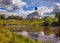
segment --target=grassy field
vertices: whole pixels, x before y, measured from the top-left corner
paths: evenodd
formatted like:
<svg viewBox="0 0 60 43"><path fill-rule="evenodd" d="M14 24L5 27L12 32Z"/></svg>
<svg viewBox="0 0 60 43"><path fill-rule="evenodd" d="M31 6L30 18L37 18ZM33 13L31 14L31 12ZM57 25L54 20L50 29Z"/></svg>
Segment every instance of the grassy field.
<svg viewBox="0 0 60 43"><path fill-rule="evenodd" d="M30 26L40 24L44 23L44 21L42 20L0 20L0 25L4 25L2 24L7 25L15 25L26 26Z"/></svg>
<svg viewBox="0 0 60 43"><path fill-rule="evenodd" d="M38 26L39 22L40 24L43 23L42 20L39 21L39 20L0 20L0 29L4 28L4 29L9 29L9 30L20 30L21 31L21 30L26 30L26 31L36 31L37 30L38 31L42 30L43 28L42 26ZM37 26L38 26L38 27Z"/></svg>

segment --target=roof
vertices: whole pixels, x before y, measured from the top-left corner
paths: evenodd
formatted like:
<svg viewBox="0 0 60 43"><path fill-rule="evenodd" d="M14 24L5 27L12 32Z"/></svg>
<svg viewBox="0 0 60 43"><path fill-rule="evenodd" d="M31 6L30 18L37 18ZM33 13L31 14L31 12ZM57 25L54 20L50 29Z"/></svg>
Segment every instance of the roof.
<svg viewBox="0 0 60 43"><path fill-rule="evenodd" d="M39 13L35 11L35 12L29 14L28 16L32 15L33 16L39 15L37 14Z"/></svg>

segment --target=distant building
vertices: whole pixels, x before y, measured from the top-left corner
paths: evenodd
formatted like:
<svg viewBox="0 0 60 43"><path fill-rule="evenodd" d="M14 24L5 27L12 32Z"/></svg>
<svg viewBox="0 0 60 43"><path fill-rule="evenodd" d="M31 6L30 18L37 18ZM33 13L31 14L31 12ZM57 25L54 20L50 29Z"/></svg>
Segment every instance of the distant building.
<svg viewBox="0 0 60 43"><path fill-rule="evenodd" d="M35 12L31 13L27 16L27 19L40 19L40 16L37 11L37 7L35 7Z"/></svg>

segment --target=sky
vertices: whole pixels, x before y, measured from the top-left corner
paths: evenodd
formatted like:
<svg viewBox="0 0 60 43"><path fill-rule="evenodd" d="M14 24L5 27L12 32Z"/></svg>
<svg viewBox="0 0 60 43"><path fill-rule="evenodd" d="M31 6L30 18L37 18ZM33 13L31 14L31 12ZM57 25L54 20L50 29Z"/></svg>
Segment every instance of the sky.
<svg viewBox="0 0 60 43"><path fill-rule="evenodd" d="M34 8L37 7L38 8L37 12L38 10L39 15L41 15L41 17L47 16L43 13L50 13L58 10L55 9L60 9L60 0L0 0L0 13L5 14L7 16L14 14L12 15L18 15L24 17L24 18L29 14L33 12L34 12ZM53 14L47 14L52 17L55 15Z"/></svg>
<svg viewBox="0 0 60 43"><path fill-rule="evenodd" d="M55 6L55 3L60 3L60 1L58 0L29 0L31 1L27 0L22 0L25 1L27 3L27 7L25 6L24 5L24 10L34 10L32 9L36 6L39 7L43 6L50 7Z"/></svg>

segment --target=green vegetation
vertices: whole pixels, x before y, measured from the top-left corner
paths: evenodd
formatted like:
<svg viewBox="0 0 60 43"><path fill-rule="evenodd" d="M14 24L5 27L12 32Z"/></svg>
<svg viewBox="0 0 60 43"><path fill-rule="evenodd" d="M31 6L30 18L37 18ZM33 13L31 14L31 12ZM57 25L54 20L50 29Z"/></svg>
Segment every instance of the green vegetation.
<svg viewBox="0 0 60 43"><path fill-rule="evenodd" d="M11 33L11 32L7 30L1 29L0 32L0 43L36 43L34 40L30 39L25 36L14 33ZM36 42L39 43L43 43L41 42Z"/></svg>
<svg viewBox="0 0 60 43"><path fill-rule="evenodd" d="M0 20L4 20L5 19L5 15L1 14L0 15Z"/></svg>
<svg viewBox="0 0 60 43"><path fill-rule="evenodd" d="M0 29L0 43L46 43L41 41L36 41L29 38L20 34L13 33L5 29ZM45 42L48 43L53 43L51 42Z"/></svg>
<svg viewBox="0 0 60 43"><path fill-rule="evenodd" d="M21 21L22 17L18 16L11 15L10 17L9 15L7 19L15 19L19 20L20 19Z"/></svg>
<svg viewBox="0 0 60 43"><path fill-rule="evenodd" d="M0 14L0 29L5 29L17 31L17 30L22 31L22 30L31 31L43 31L47 34L48 32L48 34L52 33L53 29L52 31L51 26L60 26L60 12L57 12L54 18L53 18L49 16L47 16L42 19L28 19L30 20L26 19L23 19L22 17L14 15L8 16L7 18L2 14ZM45 30L44 31L44 29L45 29ZM47 30L48 30L48 31L47 32Z"/></svg>
<svg viewBox="0 0 60 43"><path fill-rule="evenodd" d="M36 41L29 38L20 34L14 33L13 31L13 33L8 30L4 29L0 29L0 43L46 43L41 41ZM52 42L45 42L48 43L54 43Z"/></svg>
<svg viewBox="0 0 60 43"><path fill-rule="evenodd" d="M54 19L53 18L54 22L53 21L52 26L60 26L60 12L57 12Z"/></svg>
<svg viewBox="0 0 60 43"><path fill-rule="evenodd" d="M0 15L0 25L6 25L6 24L10 25L14 25L25 26L59 26L60 24L60 12L57 12L54 18L53 18L49 16L47 16L42 19L23 19L22 17L14 15L8 16L6 19L5 15L1 14Z"/></svg>
<svg viewBox="0 0 60 43"><path fill-rule="evenodd" d="M44 19L46 24L44 24L47 25L47 24L50 25L53 23L53 19L49 16L46 16Z"/></svg>

